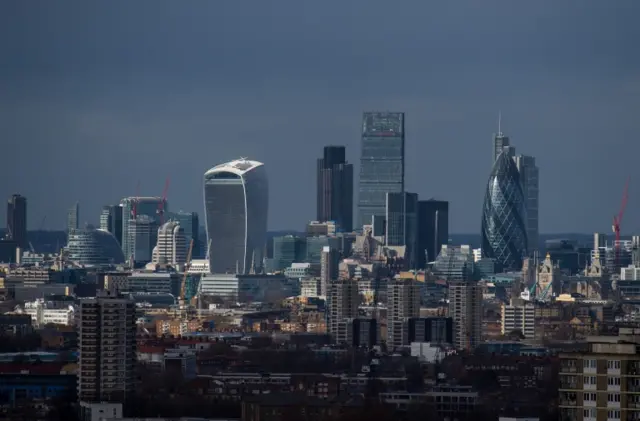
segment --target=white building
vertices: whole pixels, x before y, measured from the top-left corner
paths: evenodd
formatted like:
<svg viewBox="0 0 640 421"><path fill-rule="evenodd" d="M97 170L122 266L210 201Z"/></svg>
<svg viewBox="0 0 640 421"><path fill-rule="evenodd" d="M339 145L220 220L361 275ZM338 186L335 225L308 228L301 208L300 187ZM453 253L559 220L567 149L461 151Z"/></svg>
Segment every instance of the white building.
<svg viewBox="0 0 640 421"><path fill-rule="evenodd" d="M153 251L153 263L158 264L167 264L175 267L186 263L187 253L186 237L183 229L177 221L169 221L158 229L157 243Z"/></svg>
<svg viewBox="0 0 640 421"><path fill-rule="evenodd" d="M43 299L37 299L36 301L24 303L24 313L30 315L32 320L33 325L37 328L49 324L55 324L69 326L74 324L75 316L75 310L74 306L66 302L50 301L46 301Z"/></svg>
<svg viewBox="0 0 640 421"><path fill-rule="evenodd" d="M501 308L501 316L502 320L501 333L505 335L517 330L521 331L526 339L530 340L535 338L535 306L520 299L512 299L509 305L503 304Z"/></svg>
<svg viewBox="0 0 640 421"><path fill-rule="evenodd" d="M215 296L233 302L243 303L258 302L278 302L285 298L296 295L293 283L281 275L245 275L223 274L208 274L202 276L200 283L200 291L202 295Z"/></svg>
<svg viewBox="0 0 640 421"><path fill-rule="evenodd" d="M211 273L249 274L253 267L257 273L262 267L263 252L266 242L268 206L268 182L264 164L242 158L237 160L219 165L208 170L204 176L204 198L206 231L210 247L209 251L210 269Z"/></svg>

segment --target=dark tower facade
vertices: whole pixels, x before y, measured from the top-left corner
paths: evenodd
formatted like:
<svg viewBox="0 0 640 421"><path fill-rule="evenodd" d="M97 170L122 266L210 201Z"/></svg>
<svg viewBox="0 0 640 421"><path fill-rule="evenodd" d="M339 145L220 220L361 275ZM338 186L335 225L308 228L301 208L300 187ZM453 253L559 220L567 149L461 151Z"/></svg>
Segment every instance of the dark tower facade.
<svg viewBox="0 0 640 421"><path fill-rule="evenodd" d="M317 217L318 221L335 221L342 232L351 232L353 229L353 165L346 162L346 152L344 146L326 146L324 149L323 158L318 159L317 176Z"/></svg>
<svg viewBox="0 0 640 421"><path fill-rule="evenodd" d="M27 207L26 198L18 194L14 194L8 199L7 211L6 236L8 240L11 240L16 242L18 246L24 249L28 246L27 233Z"/></svg>
<svg viewBox="0 0 640 421"><path fill-rule="evenodd" d="M507 270L521 270L523 257L527 255L527 218L523 190L518 170L514 161L507 152L503 152L497 158L488 181L485 196L482 215L482 256L495 259Z"/></svg>
<svg viewBox="0 0 640 421"><path fill-rule="evenodd" d="M418 268L425 268L427 263L435 261L443 245L448 244L449 232L449 202L431 199L418 202L418 214L417 263Z"/></svg>

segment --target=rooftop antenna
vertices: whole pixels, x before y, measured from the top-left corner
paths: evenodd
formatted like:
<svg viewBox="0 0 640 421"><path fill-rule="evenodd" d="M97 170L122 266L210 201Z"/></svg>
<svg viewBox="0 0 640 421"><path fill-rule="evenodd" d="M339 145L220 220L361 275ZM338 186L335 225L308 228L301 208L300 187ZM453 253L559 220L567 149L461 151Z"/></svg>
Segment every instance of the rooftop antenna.
<svg viewBox="0 0 640 421"><path fill-rule="evenodd" d="M501 111L499 111L498 126L498 135L501 136L502 136L501 125Z"/></svg>

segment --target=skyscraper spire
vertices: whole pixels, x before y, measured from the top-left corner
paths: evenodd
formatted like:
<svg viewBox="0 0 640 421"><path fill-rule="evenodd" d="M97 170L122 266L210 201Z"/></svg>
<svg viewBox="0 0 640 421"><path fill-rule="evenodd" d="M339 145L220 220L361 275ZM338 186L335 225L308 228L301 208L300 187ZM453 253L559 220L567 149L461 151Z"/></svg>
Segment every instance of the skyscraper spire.
<svg viewBox="0 0 640 421"><path fill-rule="evenodd" d="M498 136L502 136L501 125L501 111L499 111L498 122Z"/></svg>

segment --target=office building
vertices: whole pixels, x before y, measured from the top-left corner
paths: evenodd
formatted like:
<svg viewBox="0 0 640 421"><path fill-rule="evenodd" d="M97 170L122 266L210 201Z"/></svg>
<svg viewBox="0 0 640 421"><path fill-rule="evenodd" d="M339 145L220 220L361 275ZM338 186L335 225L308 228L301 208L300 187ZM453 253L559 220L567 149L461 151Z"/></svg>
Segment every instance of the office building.
<svg viewBox="0 0 640 421"><path fill-rule="evenodd" d="M210 269L212 273L229 273L248 274L253 267L257 272L261 271L266 239L268 208L268 181L264 164L242 158L240 159L219 165L207 171L204 176L204 188L205 216L207 239L210 244Z"/></svg>
<svg viewBox="0 0 640 421"><path fill-rule="evenodd" d="M528 245L527 248L529 255L533 255L534 251L539 249L539 222L538 215L539 193L539 170L536 164L535 157L523 155L519 155L514 158L519 173L523 192L526 211L526 225Z"/></svg>
<svg viewBox="0 0 640 421"><path fill-rule="evenodd" d="M273 267L274 271L282 271L289 267L294 263L300 263L305 261L306 257L306 239L291 235L286 235L288 236L273 237Z"/></svg>
<svg viewBox="0 0 640 421"><path fill-rule="evenodd" d="M386 246L406 246L406 251L405 260L407 268L414 269L416 264L417 234L417 219L418 195L414 193L401 192L403 193L387 193L386 202Z"/></svg>
<svg viewBox="0 0 640 421"><path fill-rule="evenodd" d="M325 146L323 158L318 159L317 170L317 221L334 221L341 232L351 232L353 228L353 165L346 162L345 146Z"/></svg>
<svg viewBox="0 0 640 421"><path fill-rule="evenodd" d="M358 315L358 307L360 303L360 296L358 290L358 282L351 280L334 280L328 284L326 313L327 317L327 331L331 336L334 342L340 344L348 344L352 341L350 333L352 332L351 326L354 320Z"/></svg>
<svg viewBox="0 0 640 421"><path fill-rule="evenodd" d="M321 296L326 296L327 292L327 287L332 280L336 280L338 277L339 271L340 253L336 249L329 246L324 246L322 250L320 270L320 284Z"/></svg>
<svg viewBox="0 0 640 421"><path fill-rule="evenodd" d="M409 343L416 342L425 342L439 344L452 344L454 336L453 335L453 319L449 317L428 317L426 318L413 318L409 319L409 325L408 329L409 339Z"/></svg>
<svg viewBox="0 0 640 421"><path fill-rule="evenodd" d="M437 276L442 279L449 281L469 281L474 280L475 274L475 266L476 264L473 251L469 245L451 246L447 245L443 245L433 265L432 271Z"/></svg>
<svg viewBox="0 0 640 421"><path fill-rule="evenodd" d="M409 345L409 319L420 317L420 308L421 286L417 281L403 279L390 281L387 285L387 346L389 350L404 346Z"/></svg>
<svg viewBox="0 0 640 421"><path fill-rule="evenodd" d="M81 266L97 266L121 264L125 262L125 257L119 244L114 235L107 231L88 227L84 229L73 230L68 239L67 248L69 260Z"/></svg>
<svg viewBox="0 0 640 421"><path fill-rule="evenodd" d="M123 217L123 206L118 204L119 205L109 205L103 206L100 216L100 230L107 231L114 235L114 236L122 248Z"/></svg>
<svg viewBox="0 0 640 421"><path fill-rule="evenodd" d="M26 198L18 194L14 194L9 198L7 206L7 214L6 233L5 235L7 240L15 241L21 249L25 250L29 246L27 236L27 202Z"/></svg>
<svg viewBox="0 0 640 421"><path fill-rule="evenodd" d="M168 203L162 197L128 197L121 200L120 206L122 207L122 241L121 241L123 252L128 260L134 253L134 246L131 240L133 237L130 232L130 227L131 221L135 221L138 216L145 216L155 220L158 216L158 211L161 207L166 214L168 211Z"/></svg>
<svg viewBox="0 0 640 421"><path fill-rule="evenodd" d="M186 242L186 237L182 227L177 221L169 221L158 229L157 238L157 243L153 251L153 263L171 265L175 267L178 265L185 265L187 258L188 246Z"/></svg>
<svg viewBox="0 0 640 421"><path fill-rule="evenodd" d="M418 202L417 219L417 240L416 263L417 268L423 269L427 267L427 263L435 261L439 253L442 246L448 244L449 232L449 203L445 201L431 199Z"/></svg>
<svg viewBox="0 0 640 421"><path fill-rule="evenodd" d="M205 256L206 252L206 244L202 244L199 232L199 216L197 212L186 212L181 210L177 212L171 212L167 214L168 216L167 221L170 220L177 221L183 229L186 243L188 247L192 239L193 241L192 258L201 258Z"/></svg>
<svg viewBox="0 0 640 421"><path fill-rule="evenodd" d="M587 352L560 353L559 394L559 402L560 420L583 421L640 420L640 358L638 352L640 341L640 329L628 327L620 327L617 336L595 336L587 338L589 348Z"/></svg>
<svg viewBox="0 0 640 421"><path fill-rule="evenodd" d="M527 340L533 340L535 337L535 306L531 303L525 302L524 300L516 298L512 298L509 304L502 304L501 309L501 331L502 335L508 335L516 331L520 331Z"/></svg>
<svg viewBox="0 0 640 421"><path fill-rule="evenodd" d="M80 209L79 203L75 202L77 203L67 211L67 240L74 229L75 230L79 229L79 225Z"/></svg>
<svg viewBox="0 0 640 421"><path fill-rule="evenodd" d="M448 315L453 319L454 327L454 344L457 349L473 352L477 346L481 343L482 337L482 289L477 282L469 281L449 281L449 308Z"/></svg>
<svg viewBox="0 0 640 421"><path fill-rule="evenodd" d="M482 218L482 257L496 259L505 269L517 271L521 270L523 258L527 256L527 250L528 244L526 226L526 209L520 176L515 163L507 154L501 153L498 157L493 167L488 181L484 200Z"/></svg>
<svg viewBox="0 0 640 421"><path fill-rule="evenodd" d="M138 215L135 219L128 220L128 245L133 251L130 256L124 256L137 264L145 264L151 262L153 257L153 250L157 242L158 232L158 224L156 220L146 215Z"/></svg>
<svg viewBox="0 0 640 421"><path fill-rule="evenodd" d="M384 217L386 212L386 193L404 193L405 151L405 124L404 113L394 112L366 112L363 117L360 172L358 193L357 226L359 230L365 225L370 225L374 216Z"/></svg>
<svg viewBox="0 0 640 421"><path fill-rule="evenodd" d="M96 297L81 300L78 306L77 330L78 334L78 396L80 401L89 402L124 402L134 391L135 386L136 344L136 318L134 301L101 291Z"/></svg>

